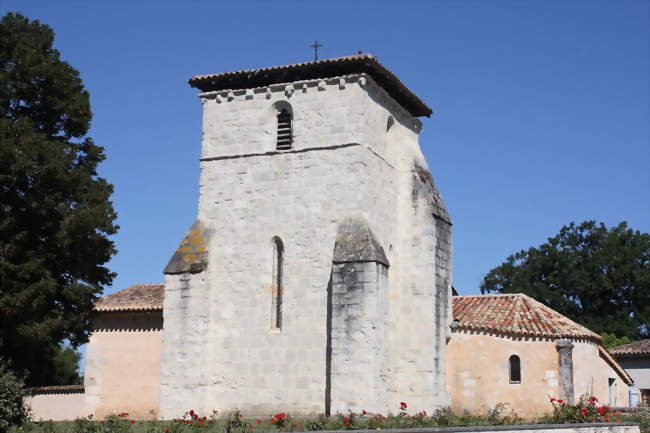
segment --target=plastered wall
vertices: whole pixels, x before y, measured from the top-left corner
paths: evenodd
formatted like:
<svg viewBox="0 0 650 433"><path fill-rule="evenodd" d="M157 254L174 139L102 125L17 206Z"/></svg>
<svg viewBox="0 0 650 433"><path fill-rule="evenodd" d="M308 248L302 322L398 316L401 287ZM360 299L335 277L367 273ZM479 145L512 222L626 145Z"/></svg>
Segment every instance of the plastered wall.
<svg viewBox="0 0 650 433"><path fill-rule="evenodd" d="M549 398L558 396L559 391L558 376L558 356L554 341L515 339L478 333L453 332L447 347L448 364L448 384L452 399L451 409L459 414L465 411L475 414L485 415L499 403L507 404L507 410L514 410L518 415L531 418L547 412L551 409ZM521 383L513 384L509 383L509 369L508 360L511 355L519 355L521 362Z"/></svg>
<svg viewBox="0 0 650 433"><path fill-rule="evenodd" d="M601 404L605 404L618 407L625 407L629 406L629 387L599 354L598 347L595 343L587 341L578 341L574 343L573 355L574 363L574 381L576 400L582 395L588 394L596 396ZM615 382L612 385L613 389L610 395L610 378Z"/></svg>
<svg viewBox="0 0 650 433"><path fill-rule="evenodd" d="M452 396L452 410L459 413L466 411L471 413L484 415L499 403L505 403L521 417L532 418L551 411L550 397L559 398L559 360L555 340L515 338L483 333L471 333L464 331L454 331L447 347L448 366L447 370L449 390ZM628 406L627 386L603 359L599 356L598 347L595 343L583 341L573 341L573 362L575 401L583 394L595 395L602 404L609 404L608 378L614 378L616 382L616 406ZM509 359L510 355L519 355L521 362L521 383L509 383Z"/></svg>
<svg viewBox="0 0 650 433"><path fill-rule="evenodd" d="M31 408L31 418L36 421L46 421L50 420L55 421L73 420L79 418L83 418L90 414L86 409L85 402L85 397L83 392L78 392L70 393L66 392L64 393L42 393L27 397L24 401L26 406Z"/></svg>
<svg viewBox="0 0 650 433"><path fill-rule="evenodd" d="M631 357L620 357L616 359L622 367L632 376L635 386L640 389L650 389L650 357L646 355L647 356Z"/></svg>
<svg viewBox="0 0 650 433"><path fill-rule="evenodd" d="M98 314L94 322L94 330L86 349L85 388L85 403L87 412L100 419L110 414L128 412L130 417L136 419L156 419L159 411L161 342L162 334L162 312L119 312Z"/></svg>
<svg viewBox="0 0 650 433"><path fill-rule="evenodd" d="M449 302L447 293L438 297L435 290L449 290L450 261L445 256L436 272L436 255L451 255L449 224L443 226L446 236L437 249L437 231L430 197L415 195L415 166L429 173L417 141L420 124L391 99L364 74L242 91L203 93L204 123L198 218L213 229L206 272L166 276L165 317L161 387L161 416L176 417L189 407L207 412L240 409L249 414L265 414L283 410L298 414L323 413L326 399L327 289L332 269L332 256L338 225L346 217L361 217L366 221L387 253L390 264L387 274L387 307L388 339L383 342L388 357L386 404L397 409L399 402L408 400L411 408L427 410L449 403L444 384L444 349L436 352L439 320L448 327ZM278 236L284 244L284 284L282 330L271 329L273 248L272 238ZM294 143L291 151L275 152L275 103L290 103L293 114ZM437 273L445 282L436 286ZM390 116L394 121L389 131Z"/></svg>

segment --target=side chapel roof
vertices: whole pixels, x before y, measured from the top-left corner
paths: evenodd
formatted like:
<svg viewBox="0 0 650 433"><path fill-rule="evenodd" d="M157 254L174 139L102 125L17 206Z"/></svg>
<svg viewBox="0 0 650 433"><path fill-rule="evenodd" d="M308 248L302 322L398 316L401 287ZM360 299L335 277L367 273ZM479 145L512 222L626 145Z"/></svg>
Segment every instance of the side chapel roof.
<svg viewBox="0 0 650 433"><path fill-rule="evenodd" d="M644 355L650 355L650 339L640 341L631 343L623 345L610 349L611 354L616 357L630 357Z"/></svg>
<svg viewBox="0 0 650 433"><path fill-rule="evenodd" d="M394 73L381 64L377 58L369 53L357 55L265 68L194 76L188 80L190 85L204 92L223 90L230 90L247 89L297 81L324 78L328 78L359 73L365 73L369 75L393 98L415 117L431 115L432 111L426 104L402 83Z"/></svg>
<svg viewBox="0 0 650 433"><path fill-rule="evenodd" d="M154 311L163 309L164 289L164 284L160 283L158 284L137 284L98 299L95 305L95 311L102 312L131 311Z"/></svg>
<svg viewBox="0 0 650 433"><path fill-rule="evenodd" d="M562 338L591 340L597 343L600 356L621 378L628 385L633 383L631 376L621 367L607 350L600 345L602 338L597 334L583 326L576 323L561 314L538 301L524 294L500 294L465 296L452 296L453 319L455 323L454 328L464 330L495 333L513 336L536 337L555 339Z"/></svg>
<svg viewBox="0 0 650 433"><path fill-rule="evenodd" d="M527 337L587 339L600 343L602 339L599 335L530 297L524 294L500 294L465 296L452 297L453 315L456 329L491 332L502 334Z"/></svg>

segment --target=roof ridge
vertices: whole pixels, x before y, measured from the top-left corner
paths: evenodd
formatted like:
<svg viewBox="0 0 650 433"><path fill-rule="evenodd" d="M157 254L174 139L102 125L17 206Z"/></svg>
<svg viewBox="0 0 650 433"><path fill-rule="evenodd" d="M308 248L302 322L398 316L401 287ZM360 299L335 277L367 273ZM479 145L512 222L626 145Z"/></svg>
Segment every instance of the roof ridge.
<svg viewBox="0 0 650 433"><path fill-rule="evenodd" d="M598 339L602 340L602 337L598 334L592 331L586 327L574 321L556 310L537 300L527 295L523 294L527 298L534 303L538 305L538 308L549 311L559 316L558 319L569 325L574 327L578 329L578 330L582 329L590 332L598 337Z"/></svg>

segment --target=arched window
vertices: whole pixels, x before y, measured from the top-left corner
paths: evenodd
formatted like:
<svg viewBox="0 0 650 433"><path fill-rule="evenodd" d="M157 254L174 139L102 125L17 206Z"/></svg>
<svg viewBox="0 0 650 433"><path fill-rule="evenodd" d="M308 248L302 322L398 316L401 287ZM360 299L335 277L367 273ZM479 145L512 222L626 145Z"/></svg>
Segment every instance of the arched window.
<svg viewBox="0 0 650 433"><path fill-rule="evenodd" d="M278 109L277 120L277 137L276 150L288 150L292 148L292 141L293 137L292 132L292 114L290 108L284 107Z"/></svg>
<svg viewBox="0 0 650 433"><path fill-rule="evenodd" d="M277 236L273 240L273 272L272 295L272 329L281 329L282 325L282 308L283 286L283 265L284 247L282 241Z"/></svg>
<svg viewBox="0 0 650 433"><path fill-rule="evenodd" d="M521 364L519 356L515 355L511 355L509 359L509 379L510 383L521 383Z"/></svg>

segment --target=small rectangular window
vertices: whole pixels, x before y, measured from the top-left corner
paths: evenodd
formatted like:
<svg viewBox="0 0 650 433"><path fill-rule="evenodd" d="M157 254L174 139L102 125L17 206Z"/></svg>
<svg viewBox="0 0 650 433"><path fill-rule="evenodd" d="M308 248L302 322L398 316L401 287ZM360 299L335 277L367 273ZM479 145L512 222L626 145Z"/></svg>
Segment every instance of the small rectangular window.
<svg viewBox="0 0 650 433"><path fill-rule="evenodd" d="M283 263L284 249L282 241L278 238L274 238L273 262L272 305L272 323L271 327L278 330L282 328L282 312L283 290Z"/></svg>
<svg viewBox="0 0 650 433"><path fill-rule="evenodd" d="M282 111L278 114L277 119L278 123L277 136L277 141L276 150L287 150L291 149L292 145L292 118L291 114L286 109L282 109Z"/></svg>

